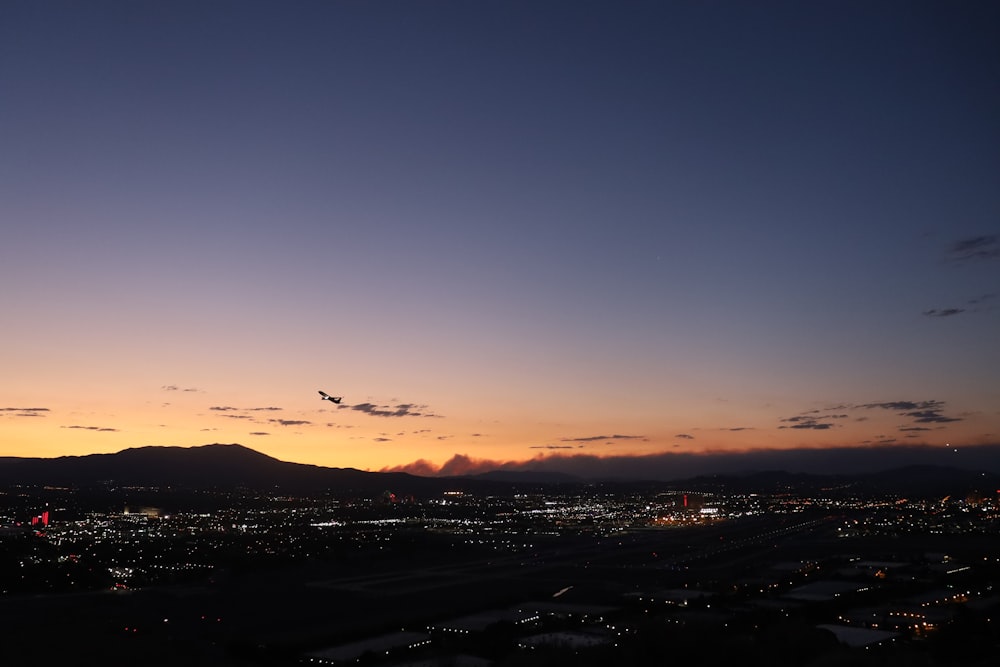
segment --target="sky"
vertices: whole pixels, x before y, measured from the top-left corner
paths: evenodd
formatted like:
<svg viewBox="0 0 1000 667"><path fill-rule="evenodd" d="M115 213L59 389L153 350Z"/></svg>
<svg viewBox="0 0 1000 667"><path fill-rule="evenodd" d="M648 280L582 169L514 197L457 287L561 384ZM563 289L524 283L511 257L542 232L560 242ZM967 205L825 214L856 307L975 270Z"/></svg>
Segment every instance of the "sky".
<svg viewBox="0 0 1000 667"><path fill-rule="evenodd" d="M570 469L575 462L631 461L639 474L670 476L672 462L738 460L782 450L826 453L827 466L861 450L908 459L914 453L1000 444L1000 29L1000 7L992 2L510 0L294 1L14 0L0 4L0 456L47 457L114 452L136 446L238 443L283 460L334 467L435 473L524 466ZM340 406L320 399L318 389L343 398Z"/></svg>

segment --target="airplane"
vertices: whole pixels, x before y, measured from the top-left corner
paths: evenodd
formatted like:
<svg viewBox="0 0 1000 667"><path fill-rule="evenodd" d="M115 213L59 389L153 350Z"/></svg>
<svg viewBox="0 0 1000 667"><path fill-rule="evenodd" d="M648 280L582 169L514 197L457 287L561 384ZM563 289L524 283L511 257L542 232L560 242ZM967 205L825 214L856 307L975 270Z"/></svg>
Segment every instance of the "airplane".
<svg viewBox="0 0 1000 667"><path fill-rule="evenodd" d="M336 404L340 404L343 397L336 397L328 395L323 391L321 389L318 393L322 396L321 400L329 400Z"/></svg>

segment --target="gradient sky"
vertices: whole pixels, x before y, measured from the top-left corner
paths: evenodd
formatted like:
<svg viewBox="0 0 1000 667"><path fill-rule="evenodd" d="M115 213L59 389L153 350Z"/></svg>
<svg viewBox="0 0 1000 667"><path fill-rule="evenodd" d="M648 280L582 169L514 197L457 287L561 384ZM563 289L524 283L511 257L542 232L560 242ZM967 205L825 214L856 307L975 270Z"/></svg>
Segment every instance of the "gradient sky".
<svg viewBox="0 0 1000 667"><path fill-rule="evenodd" d="M283 460L376 470L415 463L428 472L447 462L797 448L975 445L1000 442L1000 17L997 2L490 1L204 2L11 0L0 5L0 346L0 455L44 457L118 451L127 447L237 442ZM319 400L318 388L345 397L341 406Z"/></svg>

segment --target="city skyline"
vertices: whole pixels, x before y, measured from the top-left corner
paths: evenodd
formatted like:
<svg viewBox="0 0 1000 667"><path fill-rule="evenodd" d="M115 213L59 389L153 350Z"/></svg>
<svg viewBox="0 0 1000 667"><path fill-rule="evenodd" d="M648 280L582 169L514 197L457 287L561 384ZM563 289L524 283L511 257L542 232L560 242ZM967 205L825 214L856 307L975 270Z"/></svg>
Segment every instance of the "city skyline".
<svg viewBox="0 0 1000 667"><path fill-rule="evenodd" d="M369 470L438 471L581 455L586 461L792 450L884 449L891 454L1000 444L1000 273L998 9L989 3L864 3L444 2L429 3L10 3L0 10L0 214L7 223L0 253L5 381L0 386L0 456L57 456L115 452L131 447L239 443L284 461ZM318 389L344 398L339 406L320 399Z"/></svg>

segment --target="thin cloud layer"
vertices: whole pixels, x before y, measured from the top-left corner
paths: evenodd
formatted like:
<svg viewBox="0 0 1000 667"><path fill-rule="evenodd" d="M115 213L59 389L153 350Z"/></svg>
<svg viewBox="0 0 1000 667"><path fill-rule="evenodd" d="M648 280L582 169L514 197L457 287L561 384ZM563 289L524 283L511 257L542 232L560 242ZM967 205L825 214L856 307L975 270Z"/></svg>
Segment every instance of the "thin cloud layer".
<svg viewBox="0 0 1000 667"><path fill-rule="evenodd" d="M882 403L867 404L860 406L868 409L877 408L898 411L899 416L912 418L915 423L948 423L962 421L960 417L949 417L942 414L945 405L943 401L933 400L919 402L901 401Z"/></svg>
<svg viewBox="0 0 1000 667"><path fill-rule="evenodd" d="M303 420L296 420L274 419L267 419L268 422L277 424L281 426L293 426L308 425L312 423L311 421Z"/></svg>
<svg viewBox="0 0 1000 667"><path fill-rule="evenodd" d="M411 403L399 403L394 406L378 405L368 402L348 406L344 405L339 406L342 409L349 409L377 417L437 417L437 415L426 411L428 406Z"/></svg>
<svg viewBox="0 0 1000 667"><path fill-rule="evenodd" d="M953 264L963 264L976 263L1000 259L1000 236L993 234L986 234L956 241L946 252L946 261ZM995 297L995 293L989 293L967 300L964 305L933 308L922 311L923 316L935 318L949 318L968 313L977 313L991 308L984 303Z"/></svg>
<svg viewBox="0 0 1000 667"><path fill-rule="evenodd" d="M921 410L917 411L902 413L905 416L912 417L916 423L948 423L961 421L963 419L944 416L938 410Z"/></svg>
<svg viewBox="0 0 1000 667"><path fill-rule="evenodd" d="M797 416L780 420L783 422L790 422L791 424L777 427L781 429L789 428L794 429L802 429L825 430L833 428L834 424L827 422L822 422L815 418L806 416Z"/></svg>
<svg viewBox="0 0 1000 667"><path fill-rule="evenodd" d="M1000 237L991 234L978 236L958 241L949 250L948 259L954 262L964 262L978 260L987 260L1000 258Z"/></svg>
<svg viewBox="0 0 1000 667"><path fill-rule="evenodd" d="M567 442L586 443L620 440L645 440L646 436L636 435L627 435L615 434L613 435L603 435L579 437L573 437L561 438L559 442Z"/></svg>
<svg viewBox="0 0 1000 667"><path fill-rule="evenodd" d="M102 432L119 432L119 429L115 428L107 427L90 426L80 425L67 425L60 428L73 429L88 430Z"/></svg>
<svg viewBox="0 0 1000 667"><path fill-rule="evenodd" d="M959 308L946 308L944 309L932 309L924 311L923 315L931 317L949 317L966 312L965 309Z"/></svg>
<svg viewBox="0 0 1000 667"><path fill-rule="evenodd" d="M945 402L937 400L911 401L904 400L840 405L821 410L811 410L798 415L781 419L780 429L819 430L829 430L839 426L835 421L853 418L857 421L865 421L869 417L857 413L875 410L893 411L907 422L898 427L899 431L912 430L913 425L924 424L942 424L963 421L962 417L950 416L944 413Z"/></svg>
<svg viewBox="0 0 1000 667"><path fill-rule="evenodd" d="M965 307L955 307L935 309L931 309L923 311L923 315L936 318L950 317L965 313L978 313L991 310L992 306L991 301L996 298L996 293L987 293L980 296L970 299L965 302Z"/></svg>
<svg viewBox="0 0 1000 667"><path fill-rule="evenodd" d="M51 411L47 408L34 407L32 408L4 407L6 408L0 408L0 412L9 413L13 413L13 416L22 417L43 417L48 415L41 414Z"/></svg>

